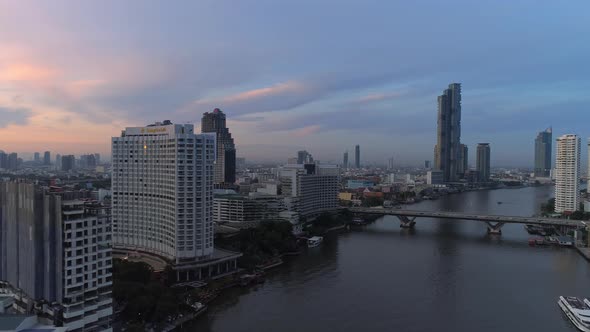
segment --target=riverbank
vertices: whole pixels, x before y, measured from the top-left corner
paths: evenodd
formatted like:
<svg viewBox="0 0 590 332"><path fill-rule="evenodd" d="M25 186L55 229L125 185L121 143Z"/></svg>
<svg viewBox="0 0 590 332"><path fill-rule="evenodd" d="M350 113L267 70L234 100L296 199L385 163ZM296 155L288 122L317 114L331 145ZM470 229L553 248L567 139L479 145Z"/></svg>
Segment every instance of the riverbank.
<svg viewBox="0 0 590 332"><path fill-rule="evenodd" d="M589 262L590 262L590 248L584 247L578 247L576 246L577 251Z"/></svg>

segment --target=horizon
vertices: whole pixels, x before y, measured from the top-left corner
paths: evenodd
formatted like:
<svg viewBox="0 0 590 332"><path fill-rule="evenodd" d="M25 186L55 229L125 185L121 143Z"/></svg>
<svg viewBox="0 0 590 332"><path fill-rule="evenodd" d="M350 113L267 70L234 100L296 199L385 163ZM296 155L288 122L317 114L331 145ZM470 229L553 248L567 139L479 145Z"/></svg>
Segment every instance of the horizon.
<svg viewBox="0 0 590 332"><path fill-rule="evenodd" d="M110 139L127 126L141 126L166 119L199 127L202 114L218 107L227 115L228 127L236 143L238 156L256 162L284 162L299 150L308 150L316 159L341 163L343 153L360 144L362 164L386 164L392 156L396 165L417 165L432 159L436 133L437 97L451 82L462 82L462 143L469 146L469 165L475 165L475 144L490 142L492 167L533 167L534 137L547 127L553 127L553 139L572 132L582 138L582 165L586 165L590 118L589 67L590 46L579 42L579 36L590 33L583 14L590 10L589 2L575 1L567 5L526 0L512 5L509 12L500 3L477 3L461 0L450 6L432 0L424 4L393 2L344 3L334 1L281 4L258 1L248 5L221 1L214 3L183 3L172 7L161 1L138 4L113 2L85 3L62 1L32 5L20 2L0 4L0 41L4 46L0 62L0 150L22 154L47 151L63 154L99 153L110 160ZM431 24L443 15L448 25Z"/></svg>

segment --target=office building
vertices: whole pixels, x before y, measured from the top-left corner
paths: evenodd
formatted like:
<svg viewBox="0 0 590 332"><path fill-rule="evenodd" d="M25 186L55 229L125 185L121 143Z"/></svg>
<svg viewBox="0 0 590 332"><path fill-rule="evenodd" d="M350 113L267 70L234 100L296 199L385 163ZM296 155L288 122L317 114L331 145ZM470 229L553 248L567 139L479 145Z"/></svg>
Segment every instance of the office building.
<svg viewBox="0 0 590 332"><path fill-rule="evenodd" d="M297 164L310 164L314 162L313 156L309 152L305 151L307 150L297 151Z"/></svg>
<svg viewBox="0 0 590 332"><path fill-rule="evenodd" d="M348 151L346 151L344 152L343 161L343 166L342 164L343 169L348 169L348 161L349 163Z"/></svg>
<svg viewBox="0 0 590 332"><path fill-rule="evenodd" d="M557 139L555 181L555 212L569 214L579 210L580 195L579 190L580 168L580 162L581 140L577 135L569 134L561 136Z"/></svg>
<svg viewBox="0 0 590 332"><path fill-rule="evenodd" d="M439 170L432 170L427 172L427 184L430 185L439 185L444 183L443 178L443 172Z"/></svg>
<svg viewBox="0 0 590 332"><path fill-rule="evenodd" d="M431 162L429 160L425 160L424 163L424 168L426 169L430 169L431 167Z"/></svg>
<svg viewBox="0 0 590 332"><path fill-rule="evenodd" d="M5 152L0 150L0 169L7 169L8 161L8 156Z"/></svg>
<svg viewBox="0 0 590 332"><path fill-rule="evenodd" d="M121 137L112 137L112 169L113 243L118 251L138 251L163 259L177 271L178 280L199 280L236 269L236 255L214 255L213 202L213 190L215 155L215 136L208 134L195 134L193 124L174 124L169 121L163 121L144 127L128 127L123 131Z"/></svg>
<svg viewBox="0 0 590 332"><path fill-rule="evenodd" d="M81 155L79 161L79 167L83 169L95 169L98 163L97 163L95 154L87 154L85 155Z"/></svg>
<svg viewBox="0 0 590 332"><path fill-rule="evenodd" d="M552 128L549 128L544 131L539 132L535 140L534 167L534 173L535 177L549 177L550 175L552 164Z"/></svg>
<svg viewBox="0 0 590 332"><path fill-rule="evenodd" d="M96 165L100 165L101 163L101 155L98 153L94 153L94 157Z"/></svg>
<svg viewBox="0 0 590 332"><path fill-rule="evenodd" d="M44 153L43 164L46 165L51 165L51 155L49 151L45 151Z"/></svg>
<svg viewBox="0 0 590 332"><path fill-rule="evenodd" d="M468 163L468 149L467 145L461 143L460 147L461 153L461 157L459 166L458 175L461 179L465 177L465 173L469 170Z"/></svg>
<svg viewBox="0 0 590 332"><path fill-rule="evenodd" d="M55 163L55 169L58 170L62 170L62 156L60 154L56 154Z"/></svg>
<svg viewBox="0 0 590 332"><path fill-rule="evenodd" d="M488 182L490 179L490 147L489 143L480 143L477 145L476 156L476 170L479 175L479 182Z"/></svg>
<svg viewBox="0 0 590 332"><path fill-rule="evenodd" d="M215 153L216 159L214 167L214 184L234 184L236 180L236 151L234 141L226 125L226 116L220 109L216 108L211 112L207 112L203 114L201 125L201 133L214 133L216 138L216 149Z"/></svg>
<svg viewBox="0 0 590 332"><path fill-rule="evenodd" d="M33 159L36 164L40 164L41 162L40 158L40 154L39 152L35 152L34 155L34 159Z"/></svg>
<svg viewBox="0 0 590 332"><path fill-rule="evenodd" d="M8 170L12 170L14 171L18 169L19 165L19 161L18 154L16 153L10 153L7 158L7 168Z"/></svg>
<svg viewBox="0 0 590 332"><path fill-rule="evenodd" d="M390 157L388 160L388 170L393 170L394 168L394 157Z"/></svg>
<svg viewBox="0 0 590 332"><path fill-rule="evenodd" d="M2 182L0 187L0 280L6 281L14 291L14 307L19 314L35 314L53 324L66 327L71 331L111 331L112 299L111 219L109 208L93 202L88 201L88 192L51 191L32 184L21 182Z"/></svg>
<svg viewBox="0 0 590 332"><path fill-rule="evenodd" d="M62 166L61 170L65 172L67 172L73 170L74 170L76 161L74 155L64 155L61 160Z"/></svg>
<svg viewBox="0 0 590 332"><path fill-rule="evenodd" d="M274 195L268 195L256 193L250 193L250 195L241 195L230 193L232 194L217 194L214 196L213 215L213 221L220 224L227 223L258 223L264 220L275 220L279 218L279 213L283 210L281 202L278 196Z"/></svg>
<svg viewBox="0 0 590 332"><path fill-rule="evenodd" d="M355 168L359 169L361 164L360 161L360 147L361 146L357 145L355 147Z"/></svg>
<svg viewBox="0 0 590 332"><path fill-rule="evenodd" d="M334 165L313 164L284 165L280 170L280 179L282 186L282 192L284 196L291 198L292 205L290 210L299 213L300 217L304 219L312 219L325 212L331 212L338 209L338 197L340 178L340 169Z"/></svg>
<svg viewBox="0 0 590 332"><path fill-rule="evenodd" d="M434 150L434 168L443 172L443 178L444 182L458 181L462 154L460 141L461 135L461 83L451 83L448 87L438 98L437 138L437 143Z"/></svg>

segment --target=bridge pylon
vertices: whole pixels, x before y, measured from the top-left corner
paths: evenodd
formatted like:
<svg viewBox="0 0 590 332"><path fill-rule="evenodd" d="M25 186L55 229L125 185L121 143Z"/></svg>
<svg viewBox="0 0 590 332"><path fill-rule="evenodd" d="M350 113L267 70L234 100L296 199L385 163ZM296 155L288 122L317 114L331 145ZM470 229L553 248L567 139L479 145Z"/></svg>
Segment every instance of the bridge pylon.
<svg viewBox="0 0 590 332"><path fill-rule="evenodd" d="M414 227L416 223L415 221L416 217L411 217L400 215L395 216L400 220L400 227L405 228L414 228Z"/></svg>
<svg viewBox="0 0 590 332"><path fill-rule="evenodd" d="M488 234L498 234L498 235L502 234L501 228L502 228L505 223L503 222L492 223L492 222L487 221L484 223L486 223L488 227Z"/></svg>

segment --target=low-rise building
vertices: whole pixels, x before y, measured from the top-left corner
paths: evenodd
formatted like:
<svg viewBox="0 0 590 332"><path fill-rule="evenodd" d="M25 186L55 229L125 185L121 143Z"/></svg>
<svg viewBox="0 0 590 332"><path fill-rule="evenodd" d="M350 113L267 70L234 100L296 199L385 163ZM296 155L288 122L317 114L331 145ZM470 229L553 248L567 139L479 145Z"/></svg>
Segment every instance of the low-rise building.
<svg viewBox="0 0 590 332"><path fill-rule="evenodd" d="M432 170L427 172L427 184L432 185L436 185L443 184L444 180L443 173L443 171L439 170Z"/></svg>
<svg viewBox="0 0 590 332"><path fill-rule="evenodd" d="M257 222L269 219L275 219L279 217L279 212L283 210L281 200L276 196L254 193L249 195L239 195L235 194L223 195L215 195L213 202L213 221L219 224L230 223Z"/></svg>

